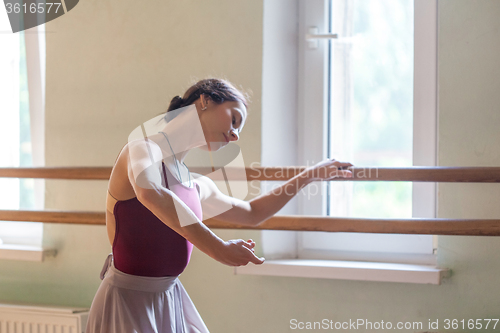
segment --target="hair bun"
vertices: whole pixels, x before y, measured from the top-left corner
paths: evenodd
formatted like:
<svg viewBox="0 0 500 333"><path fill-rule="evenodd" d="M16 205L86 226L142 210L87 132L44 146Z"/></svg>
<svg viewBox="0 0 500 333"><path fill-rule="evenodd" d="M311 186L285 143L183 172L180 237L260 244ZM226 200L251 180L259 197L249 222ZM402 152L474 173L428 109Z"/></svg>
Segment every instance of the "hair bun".
<svg viewBox="0 0 500 333"><path fill-rule="evenodd" d="M177 109L181 107L184 101L182 97L178 96L175 96L171 101L167 111L169 111Z"/></svg>
<svg viewBox="0 0 500 333"><path fill-rule="evenodd" d="M178 104L180 105L181 103L182 105L183 99L181 96L176 96L172 99L171 103Z"/></svg>

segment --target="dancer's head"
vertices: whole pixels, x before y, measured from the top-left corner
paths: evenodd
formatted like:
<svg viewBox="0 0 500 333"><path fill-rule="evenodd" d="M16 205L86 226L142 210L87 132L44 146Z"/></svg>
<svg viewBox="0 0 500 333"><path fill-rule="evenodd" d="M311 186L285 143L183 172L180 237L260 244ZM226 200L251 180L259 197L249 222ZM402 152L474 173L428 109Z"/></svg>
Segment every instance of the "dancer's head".
<svg viewBox="0 0 500 333"><path fill-rule="evenodd" d="M248 101L246 96L226 80L212 78L199 81L188 89L183 96L177 96L172 99L167 112L189 105L194 104L197 109L201 125L206 139L208 143L236 141L239 139L239 135L246 121ZM212 145L212 147L206 147L210 150L216 150L225 145Z"/></svg>

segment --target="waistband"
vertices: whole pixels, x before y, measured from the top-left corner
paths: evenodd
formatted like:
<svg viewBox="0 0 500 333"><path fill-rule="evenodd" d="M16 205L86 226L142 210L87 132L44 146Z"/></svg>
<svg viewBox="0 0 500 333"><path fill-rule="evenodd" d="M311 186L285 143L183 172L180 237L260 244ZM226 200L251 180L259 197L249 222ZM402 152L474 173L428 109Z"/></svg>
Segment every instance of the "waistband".
<svg viewBox="0 0 500 333"><path fill-rule="evenodd" d="M120 271L114 266L112 253L110 254L105 261L101 274L101 280L114 286L126 289L150 292L164 292L172 289L179 283L178 276L154 277L150 277L131 275Z"/></svg>

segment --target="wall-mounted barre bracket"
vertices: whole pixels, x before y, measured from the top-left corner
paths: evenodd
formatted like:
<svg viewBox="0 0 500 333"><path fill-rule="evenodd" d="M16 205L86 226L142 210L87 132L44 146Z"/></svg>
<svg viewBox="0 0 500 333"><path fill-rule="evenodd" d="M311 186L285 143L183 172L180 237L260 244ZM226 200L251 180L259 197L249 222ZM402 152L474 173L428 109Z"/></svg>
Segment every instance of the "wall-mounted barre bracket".
<svg viewBox="0 0 500 333"><path fill-rule="evenodd" d="M308 43L309 50L310 49L317 49L318 47L318 40L321 39L325 39L329 40L338 38L338 34L321 34L317 33L319 32L319 28L314 26L309 28L305 38Z"/></svg>

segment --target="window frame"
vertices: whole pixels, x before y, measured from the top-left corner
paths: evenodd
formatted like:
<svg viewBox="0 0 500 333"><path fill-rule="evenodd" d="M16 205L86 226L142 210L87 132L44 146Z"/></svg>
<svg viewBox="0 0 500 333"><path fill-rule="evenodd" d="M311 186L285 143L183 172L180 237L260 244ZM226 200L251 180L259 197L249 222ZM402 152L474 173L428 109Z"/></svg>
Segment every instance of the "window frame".
<svg viewBox="0 0 500 333"><path fill-rule="evenodd" d="M310 27L314 26L319 28L319 33L329 33L329 0L299 1L298 35L299 39L298 104L298 165L310 165L318 162L327 157L328 123L328 92L329 66L328 61L329 41L320 39L316 49L311 50L304 37ZM413 166L437 166L437 14L437 0L414 1L415 11L414 68L414 129ZM302 233L297 233L297 258L318 259L357 260L435 264L436 260L437 236L419 236L428 242L431 237L432 248L428 248L428 254L411 254L409 250L405 249L399 253L348 251L331 251L308 249L304 247ZM436 183L413 183L412 204L412 217L436 218ZM300 197L298 201L298 215L326 215L327 196L322 194L327 193L326 183L315 183L316 189Z"/></svg>

